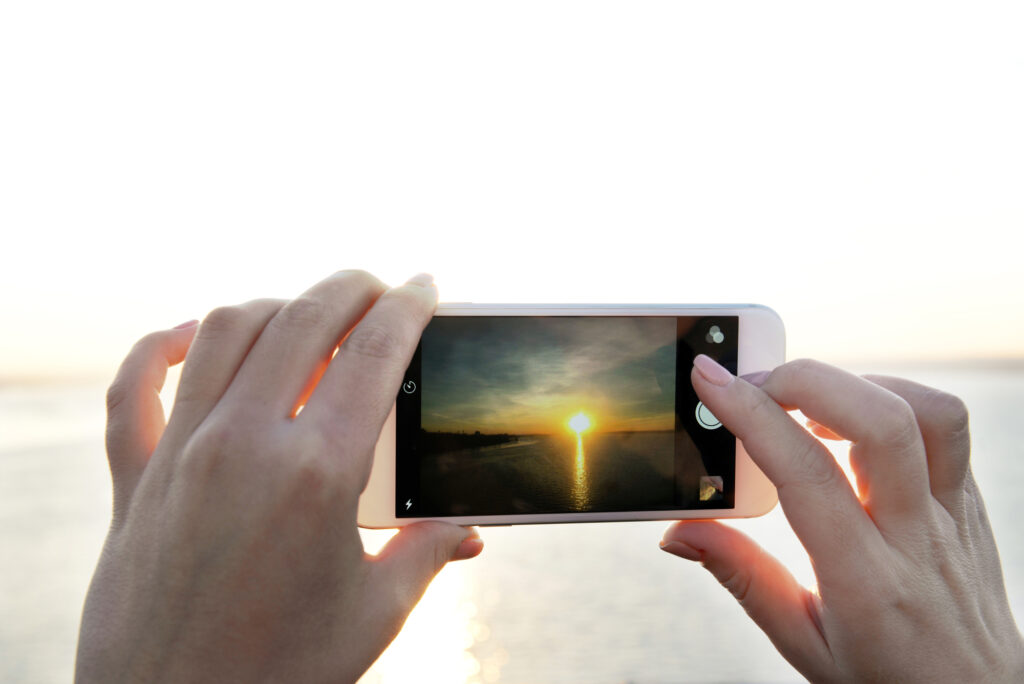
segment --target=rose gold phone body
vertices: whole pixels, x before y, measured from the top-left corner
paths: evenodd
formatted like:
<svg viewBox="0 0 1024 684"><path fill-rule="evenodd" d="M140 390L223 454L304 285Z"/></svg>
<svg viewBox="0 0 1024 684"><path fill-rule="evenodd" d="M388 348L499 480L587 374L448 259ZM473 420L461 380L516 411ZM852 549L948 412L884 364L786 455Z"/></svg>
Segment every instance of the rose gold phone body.
<svg viewBox="0 0 1024 684"><path fill-rule="evenodd" d="M359 502L358 525L367 528L394 528L424 520L441 520L461 525L499 525L522 524L755 517L769 512L777 502L776 489L750 458L740 441L736 439L735 508L558 513L400 518L395 516L396 460L396 412L393 404L376 446L371 476ZM769 308L758 305L714 305L624 304L620 305L570 304L439 304L436 316L739 316L738 352L738 375L773 369L785 362L785 331L780 317ZM677 378L687 378L686 371L677 369Z"/></svg>

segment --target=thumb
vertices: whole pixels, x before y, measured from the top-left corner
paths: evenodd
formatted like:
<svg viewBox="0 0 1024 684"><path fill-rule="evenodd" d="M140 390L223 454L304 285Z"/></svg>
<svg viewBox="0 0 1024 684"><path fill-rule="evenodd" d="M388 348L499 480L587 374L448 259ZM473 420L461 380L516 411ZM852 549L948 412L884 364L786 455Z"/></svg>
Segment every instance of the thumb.
<svg viewBox="0 0 1024 684"><path fill-rule="evenodd" d="M483 542L475 529L461 527L442 522L420 522L402 528L383 548L377 556L375 562L384 585L393 591L399 610L408 614L420 599L431 581L449 561L464 560L477 556L483 550Z"/></svg>
<svg viewBox="0 0 1024 684"><path fill-rule="evenodd" d="M198 321L190 321L175 328L151 333L138 341L122 363L107 393L106 447L113 481L115 522L123 515L132 494L165 427L164 415L159 396L169 367L179 363L183 360L194 336Z"/></svg>
<svg viewBox="0 0 1024 684"><path fill-rule="evenodd" d="M781 563L746 535L734 528L714 521L687 521L674 524L666 532L660 545L664 551L690 560L699 561L737 600L747 613L769 638L783 657L811 681L832 679L832 657L821 629L816 595L801 586Z"/></svg>

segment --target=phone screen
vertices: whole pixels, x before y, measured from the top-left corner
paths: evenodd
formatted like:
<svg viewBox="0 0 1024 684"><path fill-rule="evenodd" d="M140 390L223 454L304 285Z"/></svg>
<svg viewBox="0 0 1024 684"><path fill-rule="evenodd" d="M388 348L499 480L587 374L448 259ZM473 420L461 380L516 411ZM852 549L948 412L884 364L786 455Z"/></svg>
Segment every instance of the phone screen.
<svg viewBox="0 0 1024 684"><path fill-rule="evenodd" d="M435 316L425 329L396 402L396 518L733 508L735 495L735 439L699 400L689 380L694 356L703 352L736 373L739 326L738 316Z"/></svg>

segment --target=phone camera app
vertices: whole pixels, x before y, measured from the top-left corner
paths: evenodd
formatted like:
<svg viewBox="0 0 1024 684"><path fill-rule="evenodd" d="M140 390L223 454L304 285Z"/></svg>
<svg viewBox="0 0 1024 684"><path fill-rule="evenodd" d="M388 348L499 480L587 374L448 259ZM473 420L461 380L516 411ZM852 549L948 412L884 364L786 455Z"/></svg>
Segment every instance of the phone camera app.
<svg viewBox="0 0 1024 684"><path fill-rule="evenodd" d="M407 374L396 416L396 517L504 515L726 508L732 505L735 441L715 415L699 401L689 381L693 357L703 349L734 367L738 322L729 317L623 316L436 316L425 330ZM700 476L715 473L705 483Z"/></svg>

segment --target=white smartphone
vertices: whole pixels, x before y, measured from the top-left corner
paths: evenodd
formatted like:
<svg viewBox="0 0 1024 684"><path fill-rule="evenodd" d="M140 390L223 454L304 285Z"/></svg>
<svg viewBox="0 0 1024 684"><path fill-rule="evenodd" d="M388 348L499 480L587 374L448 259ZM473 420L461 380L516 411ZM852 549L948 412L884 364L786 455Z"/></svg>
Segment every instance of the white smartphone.
<svg viewBox="0 0 1024 684"><path fill-rule="evenodd" d="M392 528L424 520L442 520L462 525L484 525L743 517L763 515L777 503L776 490L745 452L742 445L699 400L689 380L694 356L706 353L737 375L774 368L785 361L785 338L783 322L774 311L759 305L644 305L442 304L424 331L375 450L371 477L359 501L358 523L365 528Z"/></svg>

